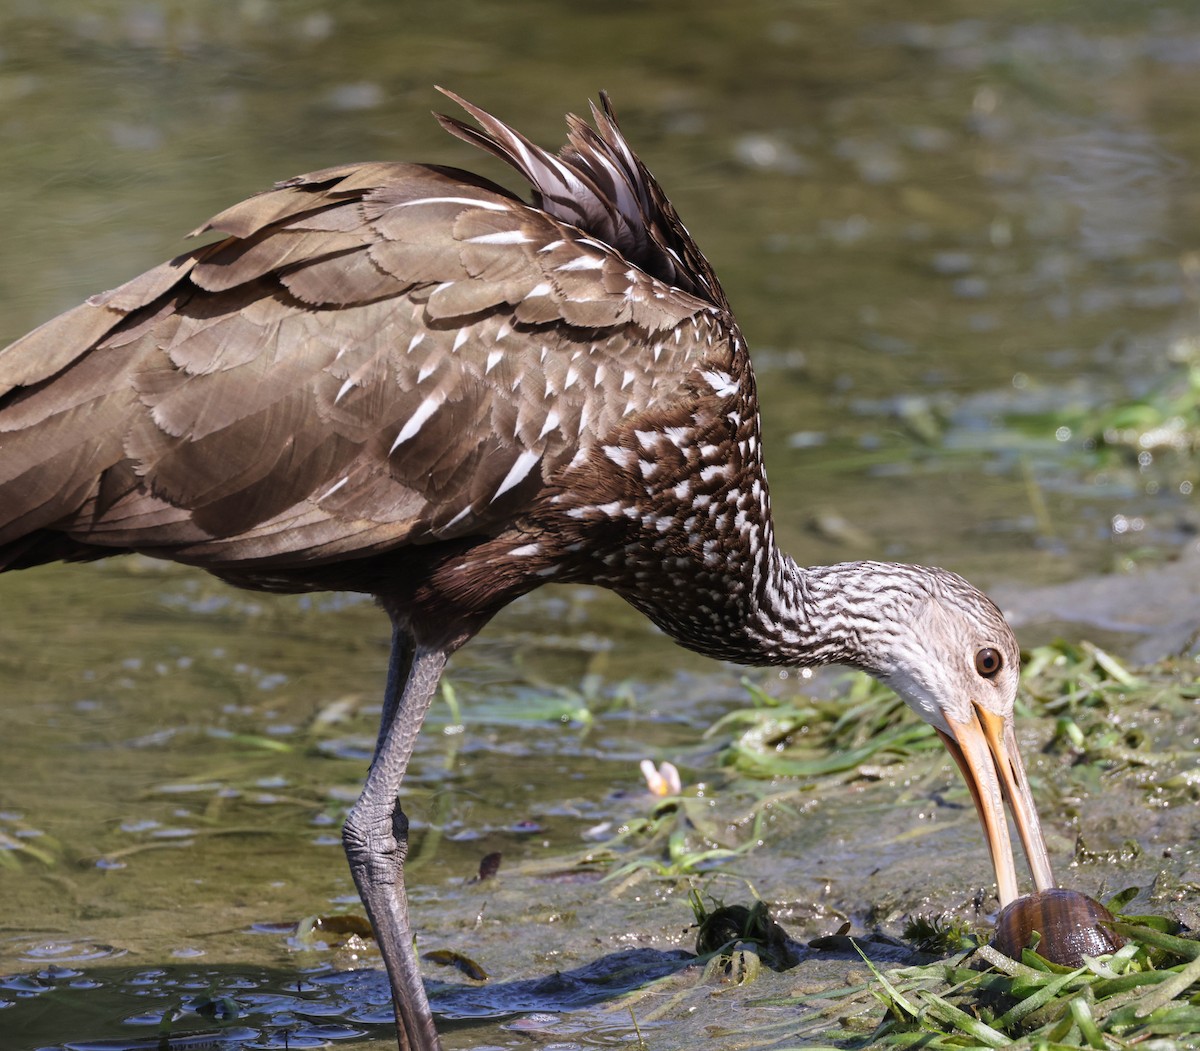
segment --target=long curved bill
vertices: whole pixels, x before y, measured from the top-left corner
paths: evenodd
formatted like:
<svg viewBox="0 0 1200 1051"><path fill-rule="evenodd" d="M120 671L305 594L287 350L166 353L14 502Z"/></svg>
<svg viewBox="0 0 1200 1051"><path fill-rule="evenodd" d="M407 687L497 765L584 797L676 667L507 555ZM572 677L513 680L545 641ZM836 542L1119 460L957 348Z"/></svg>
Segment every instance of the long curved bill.
<svg viewBox="0 0 1200 1051"><path fill-rule="evenodd" d="M962 723L949 716L950 733L937 730L961 771L973 798L986 838L996 876L1001 907L1019 897L1013 852L1004 811L1005 799L1010 807L1036 887L1039 891L1051 888L1054 884L1038 817L1016 741L1012 720L993 713L972 702L968 721Z"/></svg>

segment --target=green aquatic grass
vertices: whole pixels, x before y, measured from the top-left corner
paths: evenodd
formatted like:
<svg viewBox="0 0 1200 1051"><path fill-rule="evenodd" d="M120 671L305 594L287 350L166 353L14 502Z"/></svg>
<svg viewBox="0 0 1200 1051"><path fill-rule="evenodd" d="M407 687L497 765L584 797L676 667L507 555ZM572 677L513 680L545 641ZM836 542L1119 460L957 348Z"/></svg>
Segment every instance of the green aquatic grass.
<svg viewBox="0 0 1200 1051"><path fill-rule="evenodd" d="M721 841L726 837L715 820L708 801L701 797L678 795L656 802L647 816L629 822L602 846L586 852L586 864L610 864L605 881L617 881L638 873L646 873L665 880L679 880L698 875L716 864L742 856L754 848L761 840L761 810L755 816L750 835L739 844L728 846Z"/></svg>
<svg viewBox="0 0 1200 1051"><path fill-rule="evenodd" d="M765 811L786 809L796 796L911 764L940 760L944 750L933 729L921 722L891 690L863 674L845 675L843 693L826 697L803 694L773 696L749 677L742 680L751 704L727 713L707 730L706 739L718 743L720 770L703 774L705 794L691 789L663 798L648 796L648 810L627 820L610 839L580 855L579 864L609 866L611 880L639 873L674 881L713 871L757 848ZM1169 661L1134 671L1111 654L1090 643L1056 642L1025 654L1018 718L1024 733L1041 742L1047 771L1038 777L1042 792L1057 806L1078 806L1063 797L1103 792L1118 784L1159 807L1200 801L1200 705L1200 685L1188 661ZM947 928L913 931L909 940L951 951L966 933L947 921ZM1082 836L1076 841L1076 863L1109 861L1113 853L1093 853ZM728 800L734 794L751 797L741 814L730 818ZM1143 849L1132 839L1118 850L1120 857L1135 856ZM714 796L727 801L714 811Z"/></svg>
<svg viewBox="0 0 1200 1051"><path fill-rule="evenodd" d="M871 992L887 1008L887 1016L867 1039L843 1046L948 1048L1005 1047L1036 1049L1071 1048L1137 1048L1200 1047L1200 942L1136 924L1120 923L1117 928L1130 941L1112 956L1088 960L1075 970L1056 966L1027 951L1022 962L1012 961L987 945L938 964L881 971L870 966L878 985Z"/></svg>
<svg viewBox="0 0 1200 1051"><path fill-rule="evenodd" d="M1200 800L1200 749L1195 745L1200 736L1200 687L1194 662L1181 658L1133 671L1103 649L1086 642L1077 644L1060 642L1030 652L1024 671L1020 718L1044 725L1040 735L1049 740L1045 751L1058 757L1062 781L1086 791L1098 791L1120 779L1158 806L1192 804Z"/></svg>
<svg viewBox="0 0 1200 1051"><path fill-rule="evenodd" d="M1158 916L1123 917L1117 928L1129 941L1119 952L1073 969L1051 964L1027 949L1021 962L1009 960L985 943L989 934L953 916L910 919L903 938L916 953L954 953L940 963L895 967L867 961L871 980L785 1001L798 1012L793 1022L768 1026L744 1047L780 1048L824 1046L852 1049L910 1048L959 1049L1013 1047L1023 1051L1136 1048L1142 1051L1200 1048L1200 939L1173 920ZM1103 791L1114 783L1149 795L1156 805L1180 805L1200 801L1200 705L1194 663L1180 659L1135 670L1095 644L1058 642L1025 653L1019 720L1041 742L1052 774L1049 792ZM857 776L862 763L905 763L941 749L940 743L891 692L863 676L851 676L844 697L772 696L748 680L749 706L730 713L711 728L709 737L728 737L720 758L731 775L834 784ZM725 966L725 981L746 986L759 971L745 957L761 951L764 965L776 955L766 941L755 950L756 931L771 930L770 921L751 907L724 964L710 959L704 973ZM1141 892L1133 887L1108 902L1116 914ZM1091 853L1081 839L1075 850L1078 864L1110 859ZM664 810L660 803L657 820L683 820L684 808ZM659 864L657 874L677 876L689 871ZM703 925L713 913L697 907L697 922ZM625 856L622 873L639 867ZM1155 893L1165 891L1161 872ZM627 838L624 850L638 848Z"/></svg>
<svg viewBox="0 0 1200 1051"><path fill-rule="evenodd" d="M1025 653L1018 713L1022 726L1037 725L1050 753L1060 756L1065 777L1085 787L1099 787L1098 778L1111 777L1127 770L1154 770L1154 776L1140 776L1139 785L1162 800L1197 801L1200 797L1200 752L1186 726L1200 727L1197 706L1200 690L1194 664L1180 658L1135 671L1096 645L1060 641ZM900 763L926 753L940 753L941 745L932 729L918 720L892 691L863 674L852 674L843 694L825 699L805 695L773 697L749 679L744 681L752 705L730 712L708 730L708 738L729 735L722 754L723 765L733 773L759 778L846 779L857 777L864 764Z"/></svg>
<svg viewBox="0 0 1200 1051"><path fill-rule="evenodd" d="M848 686L844 695L830 698L815 698L802 695L789 699L774 698L749 679L742 680L754 706L730 712L711 727L705 736L712 738L731 732L723 757L724 764L739 773L755 777L817 778L838 775L855 777L862 763L903 760L918 752L941 748L933 728L916 720L895 693L867 675L853 674L846 678Z"/></svg>
<svg viewBox="0 0 1200 1051"><path fill-rule="evenodd" d="M1194 341L1176 343L1174 348L1179 368L1175 369L1143 396L1096 410L1080 420L1080 431L1099 450L1111 450L1142 465L1148 464L1146 454L1174 453L1182 460L1200 449L1200 346Z"/></svg>
<svg viewBox="0 0 1200 1051"><path fill-rule="evenodd" d="M915 966L885 966L872 958L870 942L848 941L867 969L867 981L833 984L791 997L767 996L755 1002L795 1010L790 1021L771 1021L760 1030L762 1039L739 1046L777 1049L822 1046L858 1051L914 1047L960 1051L988 1048L1015 1048L1021 1051L1127 1048L1154 1051L1200 1047L1200 940L1177 934L1179 925L1154 917L1151 925L1119 921L1117 928L1129 941L1111 956L1085 959L1083 966L1070 968L1050 963L1027 949L1020 963L979 942L943 961ZM722 906L710 912L692 895L699 928L698 951L709 952L701 984L723 971L726 980L745 986L761 975L761 967L791 966L778 948L788 941L760 901L749 907ZM721 946L704 942L706 926L729 915L739 919Z"/></svg>
<svg viewBox="0 0 1200 1051"><path fill-rule="evenodd" d="M906 922L902 937L918 952L945 956L974 947L976 940L972 927L958 917L945 915L932 917L912 916Z"/></svg>

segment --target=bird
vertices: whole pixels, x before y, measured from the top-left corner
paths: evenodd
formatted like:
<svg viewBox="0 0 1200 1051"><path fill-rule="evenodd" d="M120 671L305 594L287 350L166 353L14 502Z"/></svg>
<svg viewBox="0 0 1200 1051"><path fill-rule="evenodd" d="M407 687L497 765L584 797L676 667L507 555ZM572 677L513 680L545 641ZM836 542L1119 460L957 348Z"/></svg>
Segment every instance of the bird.
<svg viewBox="0 0 1200 1051"><path fill-rule="evenodd" d="M347 164L291 178L224 210L194 232L204 243L46 322L0 352L0 572L132 552L200 568L235 586L273 592L352 591L372 595L391 620L391 647L379 734L362 791L343 822L344 851L388 972L400 1051L436 1051L440 1042L419 971L404 882L409 822L396 799L420 728L449 658L509 603L546 582L599 585L618 594L684 647L721 660L760 666L850 665L884 681L939 733L970 787L1004 905L1019 893L1004 804L1007 800L1037 889L1053 887L1048 855L1013 727L1020 650L999 608L963 578L943 569L874 561L803 567L777 547L764 463L757 391L747 345L717 276L648 168L628 144L605 92L587 120L568 114L566 144L555 154L451 91L442 92L471 119L434 114L446 131L512 167L528 184L527 198L468 170L395 161Z"/></svg>

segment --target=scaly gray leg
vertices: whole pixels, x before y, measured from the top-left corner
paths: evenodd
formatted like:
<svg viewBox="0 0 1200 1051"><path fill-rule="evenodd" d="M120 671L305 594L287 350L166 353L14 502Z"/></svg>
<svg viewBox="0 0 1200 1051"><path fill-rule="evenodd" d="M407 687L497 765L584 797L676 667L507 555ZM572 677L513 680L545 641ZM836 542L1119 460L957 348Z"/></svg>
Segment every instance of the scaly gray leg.
<svg viewBox="0 0 1200 1051"><path fill-rule="evenodd" d="M419 731L447 660L446 652L415 647L407 633L394 621L392 650L380 734L363 791L348 816L343 829L343 841L350 868L388 970L395 1012L400 1051L440 1051L440 1044L424 988L413 943L402 871L408 848L408 822L396 798Z"/></svg>

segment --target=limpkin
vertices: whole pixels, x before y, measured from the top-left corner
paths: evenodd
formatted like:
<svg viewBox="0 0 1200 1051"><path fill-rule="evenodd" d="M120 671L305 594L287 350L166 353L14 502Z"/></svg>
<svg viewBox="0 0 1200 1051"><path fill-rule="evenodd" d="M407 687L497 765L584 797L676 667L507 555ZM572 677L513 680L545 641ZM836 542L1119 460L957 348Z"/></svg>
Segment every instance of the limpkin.
<svg viewBox="0 0 1200 1051"><path fill-rule="evenodd" d="M414 954L403 877L408 822L396 799L417 733L448 658L508 603L547 581L595 584L614 590L685 647L720 659L756 665L850 664L883 680L940 733L970 787L986 835L1002 904L1018 896L1003 803L1007 797L1038 888L1053 885L1045 848L1012 726L1019 649L998 608L958 575L939 569L869 561L803 568L776 547L762 454L757 396L746 345L716 276L653 177L624 139L606 96L588 122L568 116L568 143L554 156L489 114L447 92L479 125L439 115L444 129L512 165L532 186L531 204L476 174L435 165L358 163L295 177L222 212L198 230L222 235L50 321L0 352L0 570L134 552L200 567L237 586L272 591L352 590L374 595L392 620L392 648L380 732L363 792L344 823L344 848L390 976L400 1047L425 1051L440 1046Z"/></svg>

